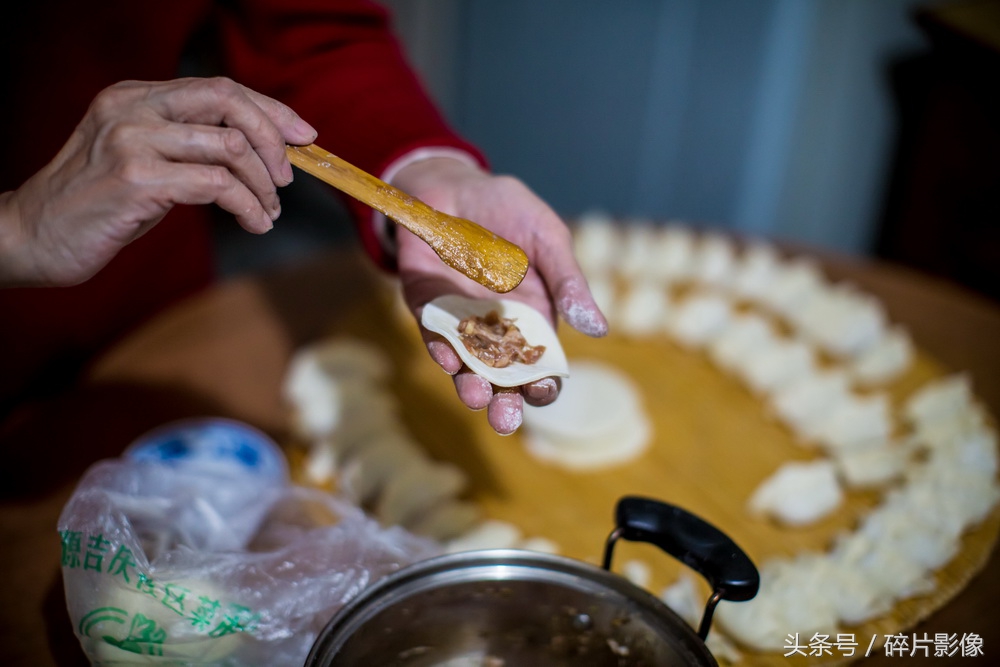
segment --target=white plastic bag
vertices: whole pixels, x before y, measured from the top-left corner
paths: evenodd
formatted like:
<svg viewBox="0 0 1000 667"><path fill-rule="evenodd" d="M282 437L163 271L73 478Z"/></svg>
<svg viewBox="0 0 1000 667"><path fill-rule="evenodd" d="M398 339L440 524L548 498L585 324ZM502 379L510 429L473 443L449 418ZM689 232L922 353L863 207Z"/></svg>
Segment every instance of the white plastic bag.
<svg viewBox="0 0 1000 667"><path fill-rule="evenodd" d="M62 541L62 568L69 615L85 652L93 665L302 665L319 631L341 606L374 581L404 565L439 553L439 546L397 528L385 529L353 505L321 491L291 485L279 451L264 435L236 422L211 420L174 424L134 444L121 458L99 462L87 470L57 523Z"/></svg>

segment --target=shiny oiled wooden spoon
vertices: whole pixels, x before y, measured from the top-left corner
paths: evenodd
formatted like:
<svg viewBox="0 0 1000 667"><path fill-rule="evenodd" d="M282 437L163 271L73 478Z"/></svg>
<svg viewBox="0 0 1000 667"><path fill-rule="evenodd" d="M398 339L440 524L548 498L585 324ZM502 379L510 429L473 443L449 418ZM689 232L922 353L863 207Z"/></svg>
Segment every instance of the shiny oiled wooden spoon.
<svg viewBox="0 0 1000 667"><path fill-rule="evenodd" d="M527 256L521 248L471 221L442 213L347 162L326 150L313 144L306 146L287 146L287 154L292 164L380 212L412 232L427 243L446 264L495 292L505 293L515 288L525 276L529 264Z"/></svg>

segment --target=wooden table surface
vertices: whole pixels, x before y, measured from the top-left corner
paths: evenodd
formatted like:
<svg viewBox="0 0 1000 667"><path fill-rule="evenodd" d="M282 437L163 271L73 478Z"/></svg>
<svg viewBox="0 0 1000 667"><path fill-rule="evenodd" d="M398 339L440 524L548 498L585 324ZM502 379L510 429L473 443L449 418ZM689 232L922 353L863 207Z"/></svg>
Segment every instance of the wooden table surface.
<svg viewBox="0 0 1000 667"><path fill-rule="evenodd" d="M59 568L60 549L55 527L60 512L86 466L99 459L118 455L131 440L151 428L175 418L211 414L246 420L279 438L284 437L287 418L278 390L291 350L325 335L330 318L364 304L371 295L366 286L380 279L357 255L340 253L322 257L302 265L227 282L164 313L118 345L97 363L89 381L15 426L8 424L0 448L5 458L0 506L0 577L0 665L40 667L87 664L72 633L65 607ZM893 320L907 325L920 346L949 368L970 372L976 392L995 415L1000 415L1000 309L994 303L931 278L875 262L824 255L824 266L832 277L848 279L883 300ZM912 630L918 633L979 633L983 638L987 661L1000 652L1000 610L1000 557L995 550L983 571L955 599ZM879 665L890 659L880 655L863 663Z"/></svg>

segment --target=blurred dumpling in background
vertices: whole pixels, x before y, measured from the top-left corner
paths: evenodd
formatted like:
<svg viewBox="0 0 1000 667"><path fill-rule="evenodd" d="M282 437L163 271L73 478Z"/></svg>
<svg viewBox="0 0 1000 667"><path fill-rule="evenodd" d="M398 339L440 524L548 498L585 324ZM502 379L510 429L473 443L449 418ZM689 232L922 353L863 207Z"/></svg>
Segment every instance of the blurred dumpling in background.
<svg viewBox="0 0 1000 667"><path fill-rule="evenodd" d="M663 333L671 310L669 293L659 284L649 280L640 280L633 282L624 295L616 312L616 319L622 332L634 336L648 336Z"/></svg>
<svg viewBox="0 0 1000 667"><path fill-rule="evenodd" d="M821 293L826 284L825 278L817 264L811 260L803 258L795 258L781 264L778 268L768 290L761 296L760 303L773 313L792 320L798 311Z"/></svg>
<svg viewBox="0 0 1000 667"><path fill-rule="evenodd" d="M649 220L629 220L620 227L621 245L617 264L617 268L620 276L629 280L648 279L650 266L655 262L655 246L653 242L656 235L656 229Z"/></svg>
<svg viewBox="0 0 1000 667"><path fill-rule="evenodd" d="M850 362L850 373L855 382L862 387L881 385L893 381L908 369L912 361L914 353L912 340L904 327L897 326L884 333L878 341L862 352Z"/></svg>
<svg viewBox="0 0 1000 667"><path fill-rule="evenodd" d="M670 336L684 347L698 348L710 342L710 340L724 330L732 317L732 308L730 302L723 294L705 291L688 295L675 306L667 324L667 330Z"/></svg>
<svg viewBox="0 0 1000 667"><path fill-rule="evenodd" d="M592 278L603 278L612 273L621 251L621 235L613 219L605 213L594 211L581 216L577 221L574 228L574 247L577 260L585 276Z"/></svg>
<svg viewBox="0 0 1000 667"><path fill-rule="evenodd" d="M816 439L820 434L826 417L837 409L850 398L851 393L848 375L841 369L829 369L808 373L787 383L769 397L769 404L775 415L804 442Z"/></svg>
<svg viewBox="0 0 1000 667"><path fill-rule="evenodd" d="M734 293L740 298L750 301L760 301L767 292L772 283L776 278L781 260L775 248L766 242L754 241L748 244L736 261L732 276L731 287Z"/></svg>
<svg viewBox="0 0 1000 667"><path fill-rule="evenodd" d="M821 291L789 317L805 336L826 352L837 357L853 357L863 353L878 343L886 327L886 316L881 305L877 300L848 285L838 285Z"/></svg>
<svg viewBox="0 0 1000 667"><path fill-rule="evenodd" d="M652 241L652 245L648 269L650 279L668 283L674 283L688 280L692 277L694 255L695 237L691 230L677 224L672 224L658 229Z"/></svg>
<svg viewBox="0 0 1000 667"><path fill-rule="evenodd" d="M708 353L713 362L725 372L733 373L746 359L757 355L776 338L777 333L768 319L754 312L735 314L729 324L722 332L711 340L708 345Z"/></svg>
<svg viewBox="0 0 1000 667"><path fill-rule="evenodd" d="M774 337L753 354L743 358L736 364L734 371L754 393L763 395L775 392L812 372L816 367L816 356L812 347L806 342L798 338Z"/></svg>
<svg viewBox="0 0 1000 667"><path fill-rule="evenodd" d="M809 462L789 462L784 464L756 488L748 502L749 511L753 515L771 517L784 524L792 526L808 525L828 515L838 508L843 500L843 493L837 477L835 465L829 460L822 459Z"/></svg>
<svg viewBox="0 0 1000 667"><path fill-rule="evenodd" d="M702 234L695 244L692 260L691 276L694 281L702 285L719 288L726 287L732 283L736 266L736 252L734 244L728 237L719 233L707 232Z"/></svg>

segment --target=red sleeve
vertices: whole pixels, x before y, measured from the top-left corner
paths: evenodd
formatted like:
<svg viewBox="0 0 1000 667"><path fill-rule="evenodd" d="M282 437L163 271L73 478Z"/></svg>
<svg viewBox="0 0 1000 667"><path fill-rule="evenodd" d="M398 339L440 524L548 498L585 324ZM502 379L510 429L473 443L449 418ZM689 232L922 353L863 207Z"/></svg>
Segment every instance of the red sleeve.
<svg viewBox="0 0 1000 667"><path fill-rule="evenodd" d="M220 23L224 62L227 72L239 82L288 104L319 131L318 144L368 172L379 175L396 159L415 149L429 146L454 147L468 152L485 165L482 153L452 130L427 95L413 70L409 67L393 34L386 9L365 0L249 0L233 4L224 3ZM365 248L383 267L391 264L370 227L371 209L353 200L349 200Z"/></svg>

